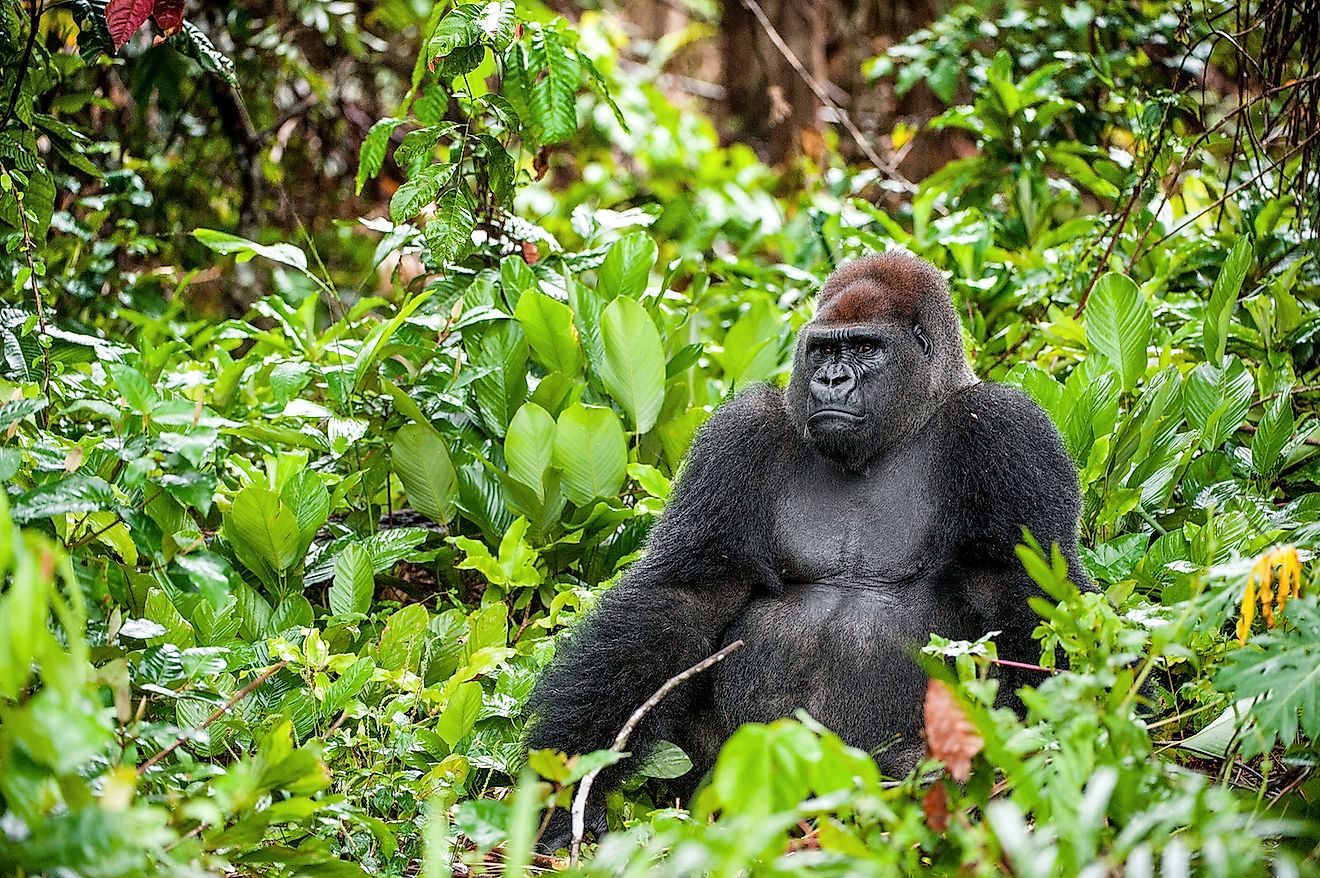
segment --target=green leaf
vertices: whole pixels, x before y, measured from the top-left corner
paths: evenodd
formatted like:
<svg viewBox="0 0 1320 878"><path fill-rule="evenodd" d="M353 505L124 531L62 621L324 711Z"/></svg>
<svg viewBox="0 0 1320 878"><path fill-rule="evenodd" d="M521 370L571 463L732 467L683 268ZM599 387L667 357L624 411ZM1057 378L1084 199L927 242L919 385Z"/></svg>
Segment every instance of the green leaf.
<svg viewBox="0 0 1320 878"><path fill-rule="evenodd" d="M677 745L662 739L647 754L636 769L636 773L646 777L662 779L670 779L680 777L692 769L692 762L685 752Z"/></svg>
<svg viewBox="0 0 1320 878"><path fill-rule="evenodd" d="M1244 756L1271 750L1276 739L1288 748L1297 740L1299 729L1312 740L1320 738L1320 612L1312 595L1288 602L1287 617L1295 627L1274 629L1256 637L1248 648L1238 649L1229 655L1228 664L1215 678L1215 687L1237 699L1258 699L1249 709L1261 734L1243 736Z"/></svg>
<svg viewBox="0 0 1320 878"><path fill-rule="evenodd" d="M1213 366L1221 366L1225 352L1229 326L1245 276L1250 266L1253 253L1250 239L1242 236L1225 257L1213 287L1211 295L1205 307L1202 335L1203 346L1208 360Z"/></svg>
<svg viewBox="0 0 1320 878"><path fill-rule="evenodd" d="M566 494L573 503L582 506L598 498L615 496L622 487L626 475L627 457L627 440L617 415L608 408L585 406L579 402L565 410L559 417L555 439L553 459L564 475L563 484Z"/></svg>
<svg viewBox="0 0 1320 878"><path fill-rule="evenodd" d="M454 517L456 496L456 475L446 446L439 434L428 425L412 423L399 428L395 438L392 455L393 468L401 481L409 501L416 510L437 523L446 523Z"/></svg>
<svg viewBox="0 0 1320 878"><path fill-rule="evenodd" d="M458 129L457 123L445 122L414 130L405 135L400 145L395 152L395 161L402 168L408 169L414 161L430 154L441 137L444 137Z"/></svg>
<svg viewBox="0 0 1320 878"><path fill-rule="evenodd" d="M335 713L345 708L353 698L357 696L370 681L375 669L375 664L369 657L362 657L355 661L341 673L339 677L326 688L322 711L327 715Z"/></svg>
<svg viewBox="0 0 1320 878"><path fill-rule="evenodd" d="M1147 369L1147 350L1154 328L1153 314L1135 283L1124 275L1110 272L1101 277L1086 309L1085 318L1087 338L1091 348L1106 358L1117 371L1123 391L1131 391Z"/></svg>
<svg viewBox="0 0 1320 878"><path fill-rule="evenodd" d="M545 76L534 80L531 90L530 102L535 121L542 131L542 142L548 144L564 140L572 136L577 131L576 94L581 78L580 66L575 53L568 51L560 34L534 24L534 28L529 55L533 71L542 70Z"/></svg>
<svg viewBox="0 0 1320 878"><path fill-rule="evenodd" d="M365 614L369 612L374 591L374 575L371 556L360 544L350 544L336 557L334 565L334 580L328 592L330 610L334 616L347 616L353 614Z"/></svg>
<svg viewBox="0 0 1320 878"><path fill-rule="evenodd" d="M382 632L378 650L378 659L380 666L388 670L418 670L429 618L425 607L419 604L412 604L404 607L391 616Z"/></svg>
<svg viewBox="0 0 1320 878"><path fill-rule="evenodd" d="M637 433L645 433L653 427L663 405L666 364L660 335L646 310L634 299L621 297L614 300L605 309L602 321L602 337L604 348L604 359L600 366L601 378L608 392L626 411Z"/></svg>
<svg viewBox="0 0 1320 878"><path fill-rule="evenodd" d="M35 520L69 514L80 514L114 508L117 504L110 485L99 477L75 475L21 494L14 500L11 515L16 523L26 524Z"/></svg>
<svg viewBox="0 0 1320 878"><path fill-rule="evenodd" d="M441 190L454 175L457 166L447 163L434 163L424 167L415 175L403 183L393 194L390 201L390 219L397 224L412 218L428 205L435 201Z"/></svg>
<svg viewBox="0 0 1320 878"><path fill-rule="evenodd" d="M131 410L140 414L149 414L156 400L155 391L145 377L135 369L123 363L106 363L105 367L120 394Z"/></svg>
<svg viewBox="0 0 1320 878"><path fill-rule="evenodd" d="M436 723L435 732L452 748L472 731L479 715L482 704L482 690L480 684L472 681L458 685Z"/></svg>
<svg viewBox="0 0 1320 878"><path fill-rule="evenodd" d="M302 469L287 479L281 491L281 502L292 512L297 523L300 542L300 553L305 555L316 534L328 519L331 506L330 494L316 472L310 469Z"/></svg>
<svg viewBox="0 0 1320 878"><path fill-rule="evenodd" d="M1252 439L1251 448L1252 464L1257 473L1267 480L1272 479L1278 470L1282 453L1293 433L1295 424L1290 388L1268 404Z"/></svg>
<svg viewBox="0 0 1320 878"><path fill-rule="evenodd" d="M737 320L725 336L721 361L728 386L733 389L740 390L755 382L769 379L779 364L779 337L783 318L774 311L767 300L757 300L747 313Z"/></svg>
<svg viewBox="0 0 1320 878"><path fill-rule="evenodd" d="M380 174L393 132L404 120L387 116L372 125L361 146L359 156L359 166L356 177L355 193L360 195L367 179Z"/></svg>
<svg viewBox="0 0 1320 878"><path fill-rule="evenodd" d="M433 293L434 289L426 289L411 298L388 323L380 324L374 328L364 341L353 364L353 388L358 389L371 369L380 358L388 344L398 330L424 302L428 300Z"/></svg>
<svg viewBox="0 0 1320 878"><path fill-rule="evenodd" d="M244 565L259 575L269 571L277 574L286 570L299 560L300 539L297 520L291 511L281 503L280 498L271 491L250 485L240 491L223 517L223 527L225 536Z"/></svg>
<svg viewBox="0 0 1320 878"><path fill-rule="evenodd" d="M535 289L528 289L522 293L513 316L522 328L528 342L538 361L550 371L557 371L572 376L581 375L584 361L579 335L573 321L573 313L570 307Z"/></svg>
<svg viewBox="0 0 1320 878"><path fill-rule="evenodd" d="M46 408L47 402L43 396L33 398L16 400L0 405L0 432L6 431L15 424Z"/></svg>
<svg viewBox="0 0 1320 878"><path fill-rule="evenodd" d="M263 245L235 235L205 228L197 228L192 233L195 238L215 252L227 255L235 255L239 262L245 262L258 255L278 263L287 265L307 274L308 261L305 253L296 246L286 243L271 245Z"/></svg>
<svg viewBox="0 0 1320 878"><path fill-rule="evenodd" d="M457 261L472 248L472 236L476 222L475 216L476 204L465 186L459 185L445 191L438 201L436 211L426 225L425 236L433 260L438 263Z"/></svg>
<svg viewBox="0 0 1320 878"><path fill-rule="evenodd" d="M1230 357L1221 369L1209 363L1201 363L1188 375L1184 385L1184 409L1188 423L1201 432L1203 447L1207 449L1217 448L1241 425L1249 410L1254 389L1254 379L1237 357Z"/></svg>
<svg viewBox="0 0 1320 878"><path fill-rule="evenodd" d="M512 416L527 399L527 373L528 343L517 322L507 320L495 323L483 331L474 351L469 349L473 366L483 371L472 385L479 413L488 430L497 437L504 436Z"/></svg>
<svg viewBox="0 0 1320 878"><path fill-rule="evenodd" d="M650 273L658 258L658 249L653 239L645 232L637 231L626 235L611 245L598 272L597 292L608 300L621 296L635 299L640 298L647 288Z"/></svg>
<svg viewBox="0 0 1320 878"><path fill-rule="evenodd" d="M538 500L545 500L544 476L552 463L556 425L552 416L538 405L529 402L520 407L510 424L504 446L509 475L516 481L532 489Z"/></svg>

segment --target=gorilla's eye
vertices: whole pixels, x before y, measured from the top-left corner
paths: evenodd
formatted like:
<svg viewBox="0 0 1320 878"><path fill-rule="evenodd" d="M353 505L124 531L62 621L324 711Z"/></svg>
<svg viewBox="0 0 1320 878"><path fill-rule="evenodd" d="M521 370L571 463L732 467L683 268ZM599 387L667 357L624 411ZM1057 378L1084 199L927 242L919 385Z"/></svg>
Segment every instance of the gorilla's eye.
<svg viewBox="0 0 1320 878"><path fill-rule="evenodd" d="M854 346L855 353L861 356L869 356L875 353L878 348L875 343L867 341L859 341Z"/></svg>

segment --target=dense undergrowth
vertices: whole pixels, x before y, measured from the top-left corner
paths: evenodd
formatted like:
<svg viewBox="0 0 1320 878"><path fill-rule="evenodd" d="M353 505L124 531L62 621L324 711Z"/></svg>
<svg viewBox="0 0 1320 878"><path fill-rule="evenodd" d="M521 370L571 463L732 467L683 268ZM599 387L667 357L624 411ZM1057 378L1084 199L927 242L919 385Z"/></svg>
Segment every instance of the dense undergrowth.
<svg viewBox="0 0 1320 878"><path fill-rule="evenodd" d="M383 86L398 100L361 143L361 223L269 223L247 238L229 185L208 196L204 162L219 146L188 134L188 116L135 129L98 127L108 63L147 101L180 107L179 81L238 81L262 125L260 64L227 58L191 25L152 48L144 32L110 61L103 3L54 4L27 59L28 8L7 1L0 18L1 96L16 95L0 131L0 268L7 286L0 337L0 870L7 874L519 874L567 867L530 851L546 805L567 806L572 784L601 759L521 752L521 708L554 640L640 550L694 431L723 398L754 381L779 381L816 284L843 259L901 246L948 273L979 374L1021 386L1054 418L1082 474L1085 560L1104 595L1076 593L1046 551L1023 547L1022 559L1052 601L1040 601L1042 656L1067 655L1068 669L1023 695L1025 717L994 709L993 643L931 643L931 668L951 681L974 761L964 784L928 765L909 778L891 779L806 716L739 731L696 801L675 808L661 782L688 767L676 747L658 754L610 803L611 833L583 859L583 874L1320 875L1320 597L1310 577L1320 518L1313 393L1320 368L1320 270L1315 193L1299 187L1297 149L1246 150L1235 125L1270 106L1183 85L1175 71L1241 64L1209 35L1214 9L1008 2L964 5L867 67L871 75L933 81L952 108L934 124L968 130L978 148L908 192L881 172L830 158L772 170L658 89L652 67L621 62L622 35L610 15L586 12L571 27L539 4L380 4L377 27L422 34L416 64ZM304 25L366 65L378 50L355 22L303 3ZM241 316L221 317L190 290L218 272L251 296Z"/></svg>

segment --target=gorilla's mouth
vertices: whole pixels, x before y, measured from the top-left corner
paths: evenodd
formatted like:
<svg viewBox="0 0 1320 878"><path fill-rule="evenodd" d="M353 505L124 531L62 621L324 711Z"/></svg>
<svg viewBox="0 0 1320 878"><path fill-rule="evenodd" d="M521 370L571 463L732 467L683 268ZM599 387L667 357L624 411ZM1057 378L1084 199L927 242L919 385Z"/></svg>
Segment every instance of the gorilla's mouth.
<svg viewBox="0 0 1320 878"><path fill-rule="evenodd" d="M837 428L841 428L859 424L866 419L863 416L851 411L833 408L824 408L812 412L807 419L807 426L820 425L829 425Z"/></svg>

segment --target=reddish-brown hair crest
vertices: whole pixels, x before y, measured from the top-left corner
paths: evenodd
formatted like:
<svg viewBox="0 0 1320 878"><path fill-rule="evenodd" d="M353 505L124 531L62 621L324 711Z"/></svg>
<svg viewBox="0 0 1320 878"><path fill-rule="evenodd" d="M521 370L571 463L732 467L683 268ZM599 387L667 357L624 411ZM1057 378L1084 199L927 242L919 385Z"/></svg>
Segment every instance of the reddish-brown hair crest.
<svg viewBox="0 0 1320 878"><path fill-rule="evenodd" d="M926 305L948 300L947 286L941 273L928 263L906 252L890 251L865 257L839 268L828 280L819 295L815 323L855 323L878 319L894 319L917 316Z"/></svg>

